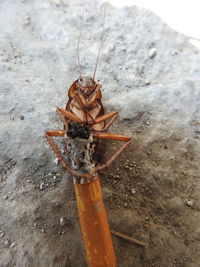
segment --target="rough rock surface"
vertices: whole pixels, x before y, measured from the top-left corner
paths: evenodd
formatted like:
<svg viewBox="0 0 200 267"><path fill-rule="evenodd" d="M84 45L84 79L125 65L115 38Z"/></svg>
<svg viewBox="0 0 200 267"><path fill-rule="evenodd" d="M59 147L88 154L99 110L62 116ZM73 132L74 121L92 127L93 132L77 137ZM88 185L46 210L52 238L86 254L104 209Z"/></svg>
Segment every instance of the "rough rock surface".
<svg viewBox="0 0 200 267"><path fill-rule="evenodd" d="M106 28L101 58L98 66L96 78L102 81L105 110L119 110L121 119L113 126L112 131L133 136L133 144L110 169L101 173L103 190L110 223L112 228L146 242L146 250L113 236L116 253L119 266L168 266L195 267L200 265L200 240L199 151L200 125L193 122L200 121L199 109L200 105L200 52L188 42L188 38L172 30L150 11L133 6L128 8L115 8L109 5L106 17ZM19 0L1 0L0 5L0 68L1 72L0 91L0 156L0 266L86 266L78 220L72 182L69 175L53 162L54 157L43 137L44 131L48 129L58 129L62 127L55 112L56 106L64 107L67 100L67 89L78 76L76 61L76 44L80 26L83 22L80 1L48 0L39 1ZM92 75L98 50L101 33L102 17L101 1L84 1L85 17L80 53L82 67L85 74ZM113 147L108 145L106 150L109 157ZM65 219L65 224L60 224L60 217Z"/></svg>

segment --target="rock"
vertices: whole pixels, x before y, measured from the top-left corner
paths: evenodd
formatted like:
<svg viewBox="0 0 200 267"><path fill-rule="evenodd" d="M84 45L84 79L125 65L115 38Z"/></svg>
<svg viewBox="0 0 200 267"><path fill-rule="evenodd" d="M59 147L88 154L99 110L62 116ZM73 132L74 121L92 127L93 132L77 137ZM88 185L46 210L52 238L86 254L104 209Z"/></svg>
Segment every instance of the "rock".
<svg viewBox="0 0 200 267"><path fill-rule="evenodd" d="M0 231L0 237L3 237L4 235L4 231Z"/></svg>
<svg viewBox="0 0 200 267"><path fill-rule="evenodd" d="M145 85L150 85L151 84L150 80L146 80L145 83Z"/></svg>
<svg viewBox="0 0 200 267"><path fill-rule="evenodd" d="M10 248L15 247L15 242L13 242L10 246Z"/></svg>
<svg viewBox="0 0 200 267"><path fill-rule="evenodd" d="M22 114L20 117L21 120L24 120L24 116Z"/></svg>
<svg viewBox="0 0 200 267"><path fill-rule="evenodd" d="M45 186L45 184L43 182L41 183L39 188L41 189L39 190L44 190Z"/></svg>
<svg viewBox="0 0 200 267"><path fill-rule="evenodd" d="M62 226L66 225L66 219L64 217L60 217L60 225Z"/></svg>
<svg viewBox="0 0 200 267"><path fill-rule="evenodd" d="M10 241L9 240L5 240L4 242L4 246L7 247L10 245Z"/></svg>
<svg viewBox="0 0 200 267"><path fill-rule="evenodd" d="M194 206L194 202L192 200L188 200L187 199L186 204L188 207L193 207Z"/></svg>
<svg viewBox="0 0 200 267"><path fill-rule="evenodd" d="M151 48L149 51L148 57L152 59L153 58L157 55L157 49L155 48Z"/></svg>
<svg viewBox="0 0 200 267"><path fill-rule="evenodd" d="M132 188L131 191L132 194L134 195L136 192L134 188Z"/></svg>
<svg viewBox="0 0 200 267"><path fill-rule="evenodd" d="M59 164L59 161L57 157L53 162L56 166L57 165Z"/></svg>

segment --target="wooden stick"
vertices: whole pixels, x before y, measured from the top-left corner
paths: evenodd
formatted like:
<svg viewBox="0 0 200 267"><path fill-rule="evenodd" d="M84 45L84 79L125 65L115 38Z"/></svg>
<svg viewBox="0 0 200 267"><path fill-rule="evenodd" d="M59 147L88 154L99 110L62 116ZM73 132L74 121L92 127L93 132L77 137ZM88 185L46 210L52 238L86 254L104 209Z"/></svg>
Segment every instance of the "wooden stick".
<svg viewBox="0 0 200 267"><path fill-rule="evenodd" d="M112 229L110 229L111 233L119 237L121 237L121 238L133 243L140 246L145 247L145 243L143 242L128 236L116 231Z"/></svg>

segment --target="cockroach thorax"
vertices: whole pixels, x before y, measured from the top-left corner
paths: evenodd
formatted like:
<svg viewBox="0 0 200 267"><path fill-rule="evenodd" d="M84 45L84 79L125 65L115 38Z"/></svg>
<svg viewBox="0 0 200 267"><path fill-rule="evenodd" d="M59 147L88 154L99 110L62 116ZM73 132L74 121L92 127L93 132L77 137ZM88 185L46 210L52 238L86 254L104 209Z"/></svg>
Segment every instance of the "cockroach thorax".
<svg viewBox="0 0 200 267"><path fill-rule="evenodd" d="M73 139L78 138L85 139L89 139L90 135L91 135L91 131L90 128L87 124L83 124L70 121L68 124L68 127L67 136Z"/></svg>

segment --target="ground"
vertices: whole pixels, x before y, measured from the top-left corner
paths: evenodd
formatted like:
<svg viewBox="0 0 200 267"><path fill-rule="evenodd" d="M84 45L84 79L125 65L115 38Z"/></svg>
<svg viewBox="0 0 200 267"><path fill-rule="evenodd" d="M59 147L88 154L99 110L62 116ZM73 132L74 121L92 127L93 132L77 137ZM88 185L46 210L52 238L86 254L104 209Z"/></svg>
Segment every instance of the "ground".
<svg viewBox="0 0 200 267"><path fill-rule="evenodd" d="M118 265L123 267L158 266L166 266L195 267L200 265L200 228L199 189L200 125L195 123L200 120L199 108L200 104L199 90L200 82L200 55L198 50L190 44L189 38L170 29L161 19L151 12L134 6L130 7L118 8L108 5L106 16L106 27L101 57L98 65L96 77L102 85L103 101L106 111L119 110L119 118L112 127L111 131L132 136L132 144L110 168L100 173L103 195L111 228L138 239L146 243L145 249L114 236L113 239ZM57 106L64 107L67 100L67 89L78 76L76 45L80 24L84 24L80 47L80 54L82 70L85 75L92 75L98 50L103 18L102 4L98 1L84 1L85 18L81 17L82 9L79 1L66 1L58 0L46 1L11 0L0 2L1 43L0 48L1 71L0 92L1 120L0 140L0 266L74 266L81 267L86 266L72 181L71 176L54 162L55 157L43 137L45 130L60 129L62 126L55 111ZM118 143L107 143L105 159L118 147Z"/></svg>

